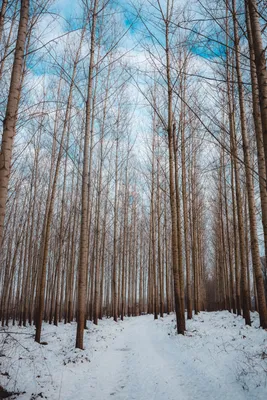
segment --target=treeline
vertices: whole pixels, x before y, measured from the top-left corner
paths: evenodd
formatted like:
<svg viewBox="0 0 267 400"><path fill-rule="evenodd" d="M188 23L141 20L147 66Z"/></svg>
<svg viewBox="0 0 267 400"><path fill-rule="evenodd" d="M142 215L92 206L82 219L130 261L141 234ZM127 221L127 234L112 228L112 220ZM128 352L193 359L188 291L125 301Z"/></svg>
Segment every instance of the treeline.
<svg viewBox="0 0 267 400"><path fill-rule="evenodd" d="M104 316L122 319L127 316L151 313L155 318L176 310L178 334L186 331L186 319L202 310L225 309L244 316L246 324L250 324L250 309L259 311L261 327L267 328L265 253L267 249L267 201L266 178L267 134L267 78L265 48L266 39L261 29L266 13L264 6L253 1L213 1L213 9L201 1L192 9L170 0L124 5L102 0L82 0L73 19L56 13L56 1L2 0L0 23L0 71L2 136L0 159L0 315L3 326L13 322L21 325L36 324L36 342L41 342L42 321L53 323L77 321L76 347L83 348L83 333L88 319L96 323Z"/></svg>

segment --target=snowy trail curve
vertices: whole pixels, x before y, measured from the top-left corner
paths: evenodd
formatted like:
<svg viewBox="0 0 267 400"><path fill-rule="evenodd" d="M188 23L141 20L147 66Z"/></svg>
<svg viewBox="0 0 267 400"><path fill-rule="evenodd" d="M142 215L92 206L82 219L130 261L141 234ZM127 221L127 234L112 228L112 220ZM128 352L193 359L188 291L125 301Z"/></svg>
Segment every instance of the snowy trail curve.
<svg viewBox="0 0 267 400"><path fill-rule="evenodd" d="M198 350L197 346L192 352L192 347L183 346L183 342L190 341L189 337L178 340L178 336L168 336L167 331L159 328L160 321L154 322L152 316L143 316L125 320L121 326L121 330L116 337L100 357L96 357L88 368L88 378L75 387L75 393L70 393L69 389L63 394L62 399L74 399L85 400L89 399L106 400L194 400L202 399L209 400L233 400L250 400L254 398L251 393L247 393L235 379L231 377L229 382L229 375L224 366L214 365L211 355L207 354L207 366L198 360Z"/></svg>

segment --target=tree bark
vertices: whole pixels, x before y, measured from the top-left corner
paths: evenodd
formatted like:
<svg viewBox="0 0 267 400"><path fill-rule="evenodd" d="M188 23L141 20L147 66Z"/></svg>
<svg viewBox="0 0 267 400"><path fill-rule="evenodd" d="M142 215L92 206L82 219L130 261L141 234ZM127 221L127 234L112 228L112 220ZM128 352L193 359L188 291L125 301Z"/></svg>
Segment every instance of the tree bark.
<svg viewBox="0 0 267 400"><path fill-rule="evenodd" d="M88 235L88 173L89 165L88 160L91 123L91 107L93 87L94 56L95 52L95 39L97 19L98 0L94 0L93 7L90 50L90 56L87 97L86 110L86 121L84 141L83 156L82 190L82 204L81 221L80 244L80 253L78 277L78 316L77 321L76 344L76 348L83 349L83 342L86 308L86 294L87 278L86 274L87 268L87 257Z"/></svg>
<svg viewBox="0 0 267 400"><path fill-rule="evenodd" d="M4 122L3 123L3 130L0 157L0 250L2 245L4 224L6 209L6 205L11 164L14 139L16 132L16 126L21 88L21 78L24 65L24 52L27 36L27 29L29 18L29 0L22 0L21 3L19 27L17 36L14 60L12 70L10 86Z"/></svg>
<svg viewBox="0 0 267 400"><path fill-rule="evenodd" d="M251 243L252 261L256 279L259 306L259 310L261 326L267 329L267 311L264 288L263 278L261 268L261 263L259 249L257 230L256 210L255 201L253 181L248 139L247 136L247 129L245 112L244 95L240 66L239 40L238 33L238 27L235 8L235 0L232 3L233 10L234 32L236 59L236 67L238 83L239 99L241 126L241 131L243 143L243 149L245 165L246 180L248 204L250 225L250 235ZM250 324L249 311L246 317L246 322ZM245 298L245 308L249 306L249 298L248 300L248 305ZM243 309L244 311L244 304Z"/></svg>
<svg viewBox="0 0 267 400"><path fill-rule="evenodd" d="M265 49L263 43L260 23L259 20L259 15L256 0L245 0L245 3L247 3L249 8L249 12L253 42L254 55L252 52L251 55L252 60L256 59L255 60L258 84L259 96L259 100L261 113L262 131L265 159L266 175L267 177L267 73Z"/></svg>

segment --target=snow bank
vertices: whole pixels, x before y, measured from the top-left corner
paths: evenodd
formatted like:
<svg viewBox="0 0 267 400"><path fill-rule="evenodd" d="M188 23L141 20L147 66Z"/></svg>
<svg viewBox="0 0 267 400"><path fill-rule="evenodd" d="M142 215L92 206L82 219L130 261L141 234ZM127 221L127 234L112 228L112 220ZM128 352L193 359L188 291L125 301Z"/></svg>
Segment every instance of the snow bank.
<svg viewBox="0 0 267 400"><path fill-rule="evenodd" d="M197 386L195 381L199 380L205 383L203 389L203 399L210 398L210 391L213 390L214 400L218 400L218 390L224 387L225 395L224 399L253 399L258 400L267 398L267 332L259 327L258 313L251 313L252 327L246 326L242 317L232 314L227 311L218 312L202 312L191 320L187 322L187 330L184 337L176 334L176 320L174 315L161 318L155 324L168 334L178 355L178 360L191 370L189 385ZM243 393L239 390L241 385Z"/></svg>
<svg viewBox="0 0 267 400"><path fill-rule="evenodd" d="M0 381L2 386L7 390L11 392L20 392L20 396L15 396L16 399L34 400L35 399L46 398L50 400L59 399L65 399L61 394L63 390L73 385L72 389L83 385L88 379L88 373L91 369L91 362L98 356L104 357L105 352L116 336L123 329L122 322L116 323L110 319L105 319L96 326L91 322L87 321L88 328L85 332L84 342L85 350L75 349L76 323L66 324L60 323L58 327L44 323L43 326L41 340L48 345L40 345L34 342L34 327L12 327L0 329L0 370L2 375Z"/></svg>

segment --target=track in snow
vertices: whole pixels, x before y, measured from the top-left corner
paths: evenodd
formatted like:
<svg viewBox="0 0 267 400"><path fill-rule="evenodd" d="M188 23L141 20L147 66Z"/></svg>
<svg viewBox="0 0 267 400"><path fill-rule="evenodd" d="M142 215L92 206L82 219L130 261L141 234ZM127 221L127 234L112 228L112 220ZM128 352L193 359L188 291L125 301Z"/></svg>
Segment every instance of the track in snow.
<svg viewBox="0 0 267 400"><path fill-rule="evenodd" d="M151 315L129 318L116 323L111 319L102 319L97 327L88 321L89 330L85 331L85 351L74 349L76 324L61 324L57 327L43 323L42 339L48 342L48 346L41 346L33 341L34 328L29 326L25 328L16 326L5 328L0 336L1 366L1 383L7 390L21 393L16 399L23 400L39 400L43 398L50 400L267 400L267 332L257 328L258 315L252 313L253 327L245 327L243 318L225 312L202 313L187 323L187 331L185 336L177 335L175 328L175 315L170 315L155 321Z"/></svg>
<svg viewBox="0 0 267 400"><path fill-rule="evenodd" d="M76 389L75 395L68 397L72 399L85 400L89 399L106 400L199 400L243 400L262 399L258 393L255 398L252 393L245 391L242 386L230 372L231 365L227 366L223 357L218 356L222 361L222 365L208 353L213 347L213 343L204 350L206 365L198 359L198 348L186 347L181 344L185 341L191 341L190 337L181 338L181 343L177 343L178 336L168 335L166 329L160 329L159 324L165 324L161 321L153 321L153 316L141 316L124 321L122 330L104 353L92 362L88 371L88 381L81 382L81 387ZM70 393L66 393L62 398L67 398ZM224 352L219 346L217 352Z"/></svg>

